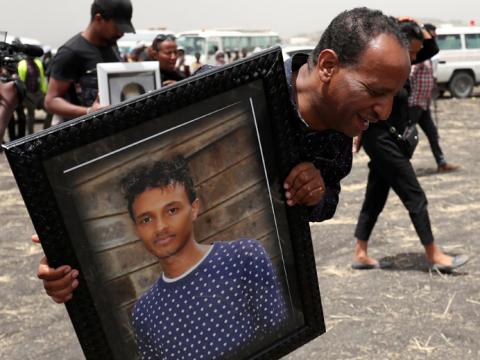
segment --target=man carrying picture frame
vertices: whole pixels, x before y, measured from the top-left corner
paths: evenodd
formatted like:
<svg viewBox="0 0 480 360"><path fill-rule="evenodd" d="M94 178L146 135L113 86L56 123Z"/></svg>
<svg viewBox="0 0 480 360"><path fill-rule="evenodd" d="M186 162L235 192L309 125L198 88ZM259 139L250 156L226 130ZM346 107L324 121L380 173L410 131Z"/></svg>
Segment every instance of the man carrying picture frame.
<svg viewBox="0 0 480 360"><path fill-rule="evenodd" d="M352 158L352 138L367 128L369 123L386 119L390 113L393 97L408 77L410 66L407 46L395 22L380 12L361 7L341 14L333 21L310 56L301 54L285 64L295 119L288 125L298 144L297 151L302 162L294 166L284 181L285 197L289 206L299 205L307 208L309 216L304 221L322 221L334 216L340 190L340 180L350 172ZM60 266L56 269L50 268L45 258L41 262L38 275L43 281L48 294L57 302L62 303L72 298L74 289L78 286L78 271L67 265ZM352 34L358 38L354 42L348 35L353 33L344 29L349 26L356 26L359 30Z"/></svg>
<svg viewBox="0 0 480 360"><path fill-rule="evenodd" d="M98 90L96 72L96 63L113 62L121 62L116 42L126 32L135 32L134 27L131 23L132 7L130 0L95 0L91 6L91 19L86 29L81 33L77 34L60 47L51 64L50 76L47 93L45 97L45 109L49 112L54 114L53 124L55 124L87 114L102 107L97 98Z"/></svg>
<svg viewBox="0 0 480 360"><path fill-rule="evenodd" d="M410 63L407 45L396 22L379 11L365 8L357 8L340 14L331 23L310 55L298 54L284 64L292 102L298 121L290 124L300 145L298 150L305 162L295 165L283 183L288 206L301 205L307 207L310 221L319 222L333 217L338 203L341 179L349 173L352 165L352 138L368 128L369 123L384 120L389 116L394 96L403 85L409 75ZM67 265L54 269L49 267L45 257L39 264L38 277L43 280L45 289L55 302L64 303L72 298L74 289L78 286L78 271ZM351 41L344 29L355 25L360 30L355 33L358 41ZM34 237L34 241L39 242L38 237Z"/></svg>

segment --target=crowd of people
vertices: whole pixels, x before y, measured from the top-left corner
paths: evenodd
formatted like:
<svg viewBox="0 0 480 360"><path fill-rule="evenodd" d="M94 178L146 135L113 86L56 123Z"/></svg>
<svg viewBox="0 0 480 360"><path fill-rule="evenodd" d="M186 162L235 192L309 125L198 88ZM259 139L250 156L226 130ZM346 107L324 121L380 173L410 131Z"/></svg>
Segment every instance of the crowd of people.
<svg viewBox="0 0 480 360"><path fill-rule="evenodd" d="M299 139L302 162L294 166L284 183L286 203L290 206L303 206L308 208L311 222L323 221L334 217L340 194L340 182L351 170L353 156L352 147L357 152L362 146L370 159L365 198L354 234L356 239L352 267L360 270L382 268L392 265L372 258L368 254L369 238L387 199L390 188L398 195L409 215L431 266L440 271L450 272L469 261L466 255L452 256L445 254L435 242L430 223L427 198L416 176L411 160L418 136L412 130L417 122L427 135L439 172L456 170L459 166L447 162L439 144L438 133L430 113L431 92L434 84L431 59L438 51L433 24L421 26L411 18L395 19L375 10L357 8L342 13L333 19L310 55L300 53L285 62L285 70L291 98L291 104L297 116L291 126ZM48 88L42 81L37 85L29 84L28 74L32 73L41 79L45 79L39 63L35 58L22 65L22 77L27 73L28 102L38 107L39 99L45 97L44 104L47 112L54 115L54 123L81 116L100 109L95 76L90 71L100 62L122 61L114 44L126 32L135 31L131 23L132 6L129 0L95 0L91 8L91 20L85 30L65 43L48 65ZM163 85L169 85L194 74L202 66L199 55L191 68L186 67L173 35L158 35L150 46L134 50L129 57L129 61L159 60ZM56 269L48 267L47 259L42 258L38 273L49 295L57 302L62 303L70 300L79 284L77 279L79 272L66 264ZM218 65L226 64L225 54L218 51L215 57ZM148 347L149 354L157 350ZM140 200L135 196L133 202Z"/></svg>
<svg viewBox="0 0 480 360"><path fill-rule="evenodd" d="M34 132L36 110L42 110L44 114L43 129L99 109L100 105L97 98L98 93L95 67L98 62L124 62L159 61L162 86L167 86L192 75L203 66L200 53L195 53L195 61L191 64L186 63L184 49L178 46L174 34L159 34L150 45L141 43L126 53L120 54L115 42L126 32L134 32L133 25L129 24L119 29L114 29L108 20L122 21L131 17L131 9L122 2L94 1L91 12L91 21L83 33L76 35L60 47L53 58L51 49L47 48L42 58L29 56L19 62L15 76L26 85L26 96L18 104L8 126L9 141L17 139ZM251 55L245 49L230 51L214 50L215 66L221 66Z"/></svg>

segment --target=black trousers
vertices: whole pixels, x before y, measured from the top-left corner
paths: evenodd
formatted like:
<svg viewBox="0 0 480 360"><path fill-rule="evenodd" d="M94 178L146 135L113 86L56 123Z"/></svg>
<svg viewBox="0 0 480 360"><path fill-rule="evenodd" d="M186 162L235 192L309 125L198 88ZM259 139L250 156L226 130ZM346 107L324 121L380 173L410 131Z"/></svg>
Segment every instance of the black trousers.
<svg viewBox="0 0 480 360"><path fill-rule="evenodd" d="M439 142L439 137L436 125L434 123L432 118L430 109L425 110L420 107L416 106L415 107L411 107L409 112L411 120L419 125L427 137L434 157L437 164L437 166L444 165L446 162L441 148Z"/></svg>
<svg viewBox="0 0 480 360"><path fill-rule="evenodd" d="M391 187L399 197L407 210L416 231L423 245L431 244L434 240L431 228L427 207L428 202L424 192L419 183L411 163L402 149L400 144L391 136L383 125L371 125L371 128L364 132L362 140L364 148L370 159L368 181L365 197L355 231L355 238L362 240L368 240L379 215L382 211L386 202Z"/></svg>

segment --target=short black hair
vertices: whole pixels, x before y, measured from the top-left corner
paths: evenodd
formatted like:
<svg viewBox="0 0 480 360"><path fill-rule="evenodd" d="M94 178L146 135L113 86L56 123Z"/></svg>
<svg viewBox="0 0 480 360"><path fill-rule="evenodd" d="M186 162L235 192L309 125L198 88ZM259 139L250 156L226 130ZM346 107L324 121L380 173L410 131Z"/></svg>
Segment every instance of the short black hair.
<svg viewBox="0 0 480 360"><path fill-rule="evenodd" d="M400 28L402 32L409 42L413 40L416 40L423 41L424 39L423 33L421 28L416 22L412 21L403 21L399 23Z"/></svg>
<svg viewBox="0 0 480 360"><path fill-rule="evenodd" d="M374 10L364 7L360 7L345 11L335 17L324 32L315 48L310 55L310 65L316 65L321 51L328 49L334 50L339 59L340 64L346 66L351 66L357 64L360 56L367 48L370 41L382 34L387 34L391 35L398 40L399 44L407 50L408 44L401 32L397 22L393 17L386 16L380 10Z"/></svg>
<svg viewBox="0 0 480 360"><path fill-rule="evenodd" d="M171 185L175 185L179 184L184 186L186 192L191 204L196 198L196 194L193 183L193 180L189 172L186 160L181 155L168 160L162 160L150 165L139 167L131 171L121 182L130 217L135 221L132 206L137 196L149 189L156 188L163 188Z"/></svg>

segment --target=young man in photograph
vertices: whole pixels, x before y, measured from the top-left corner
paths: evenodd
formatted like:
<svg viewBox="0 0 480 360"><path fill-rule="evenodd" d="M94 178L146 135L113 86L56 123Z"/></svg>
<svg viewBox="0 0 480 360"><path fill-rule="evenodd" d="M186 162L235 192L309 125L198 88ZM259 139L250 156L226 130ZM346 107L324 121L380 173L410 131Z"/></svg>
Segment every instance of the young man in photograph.
<svg viewBox="0 0 480 360"><path fill-rule="evenodd" d="M256 239L244 239L228 242L216 242L212 245L200 244L195 241L194 226L200 207L184 158L178 157L169 161L160 161L153 165L135 170L126 177L123 183L128 209L136 233L148 251L158 259L163 273L157 281L136 303L133 310L133 329L142 358L182 359L199 358L211 359L220 358L231 352L246 348L278 329L287 316L285 305L273 267L265 250Z"/></svg>

